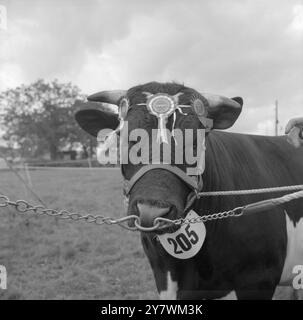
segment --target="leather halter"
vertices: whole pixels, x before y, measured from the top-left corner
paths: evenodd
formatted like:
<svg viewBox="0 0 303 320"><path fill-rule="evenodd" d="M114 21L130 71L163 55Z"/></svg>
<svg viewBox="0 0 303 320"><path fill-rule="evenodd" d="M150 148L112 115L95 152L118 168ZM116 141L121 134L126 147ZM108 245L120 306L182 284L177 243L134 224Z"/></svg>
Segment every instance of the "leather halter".
<svg viewBox="0 0 303 320"><path fill-rule="evenodd" d="M187 198L187 202L185 206L185 212L192 206L194 202L199 196L199 192L202 191L203 186L202 173L194 176L189 176L183 171L175 165L165 164L149 164L142 167L134 174L130 180L124 180L124 195L128 201L131 190L138 181L141 178L148 172L152 170L159 169L165 170L171 172L179 178L192 190L189 194ZM186 105L186 107L192 107L201 123L202 123L204 127L208 132L212 127L213 123L211 119L207 118L206 113L205 107L209 106L207 100L202 97L202 100L198 99L193 101L192 105ZM127 98L126 99L122 99L121 103L124 104L126 103L126 113L131 107ZM141 103L138 105L147 105L149 104ZM181 107L182 105L178 105ZM200 156L204 156L204 154Z"/></svg>
<svg viewBox="0 0 303 320"><path fill-rule="evenodd" d="M182 180L192 191L188 194L184 209L184 213L187 213L192 207L195 201L195 200L199 198L199 192L202 192L203 184L202 175L197 176L193 177L189 176L184 172L180 169L178 167L167 164L150 164L144 166L137 171L130 180L124 180L123 191L125 199L125 204L128 205L130 192L134 186L138 181L143 176L148 172L152 170L159 169L165 170L170 172L174 174Z"/></svg>

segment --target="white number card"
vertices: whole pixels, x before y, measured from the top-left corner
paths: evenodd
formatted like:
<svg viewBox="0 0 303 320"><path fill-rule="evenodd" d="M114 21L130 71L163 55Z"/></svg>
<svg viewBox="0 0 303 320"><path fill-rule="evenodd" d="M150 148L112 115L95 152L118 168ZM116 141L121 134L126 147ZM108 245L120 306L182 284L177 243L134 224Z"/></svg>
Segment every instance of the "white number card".
<svg viewBox="0 0 303 320"><path fill-rule="evenodd" d="M206 230L205 226L203 222L187 224L182 225L180 229L173 233L168 233L158 236L160 242L164 248L168 253L174 257L181 259L186 259L190 258L194 256L198 253L202 246L204 242L206 234ZM200 216L194 211L192 210L187 214L186 219L190 219L195 218Z"/></svg>

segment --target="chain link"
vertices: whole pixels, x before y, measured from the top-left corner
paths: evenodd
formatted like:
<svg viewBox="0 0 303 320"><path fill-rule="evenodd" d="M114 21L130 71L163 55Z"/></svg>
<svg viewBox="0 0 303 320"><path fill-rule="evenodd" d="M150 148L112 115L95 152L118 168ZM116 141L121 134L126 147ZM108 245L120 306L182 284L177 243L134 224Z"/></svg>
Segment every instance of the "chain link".
<svg viewBox="0 0 303 320"><path fill-rule="evenodd" d="M241 216L243 213L243 207L239 207L232 210L198 217L190 219L182 218L174 220L159 217L155 219L153 227L144 227L140 225L140 218L135 215L131 215L121 218L116 218L106 217L99 215L95 215L89 214L83 215L79 213L76 213L65 210L58 210L47 208L41 205L33 206L24 200L18 200L15 202L11 201L7 196L0 194L0 207L14 207L19 214L22 215L28 212L31 212L38 215L44 215L65 220L80 221L84 221L88 223L93 223L97 225L117 225L128 230L137 231L150 232L167 228L168 226L175 225L179 226L185 224L206 222L212 220L221 219L230 217ZM133 227L125 224L127 222L133 220Z"/></svg>
<svg viewBox="0 0 303 320"><path fill-rule="evenodd" d="M159 222L161 221L172 224L179 225L206 222L208 221L222 219L232 217L238 217L242 215L244 207L237 207L237 208L227 211L201 216L194 218L187 219L185 218L181 218L176 220L172 220L160 217L155 219L155 222Z"/></svg>

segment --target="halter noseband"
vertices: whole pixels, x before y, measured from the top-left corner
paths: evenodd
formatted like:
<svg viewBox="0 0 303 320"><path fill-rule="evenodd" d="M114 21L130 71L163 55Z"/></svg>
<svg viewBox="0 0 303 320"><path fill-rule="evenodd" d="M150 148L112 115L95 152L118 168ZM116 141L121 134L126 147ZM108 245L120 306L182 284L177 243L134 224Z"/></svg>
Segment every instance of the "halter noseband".
<svg viewBox="0 0 303 320"><path fill-rule="evenodd" d="M137 171L130 180L124 180L124 195L128 197L133 187L140 178L148 172L152 170L159 169L165 170L170 172L174 174L178 177L184 182L194 191L201 191L202 187L203 187L202 183L202 179L199 179L200 175L196 179L189 176L183 171L177 167L169 164L150 164L144 166Z"/></svg>

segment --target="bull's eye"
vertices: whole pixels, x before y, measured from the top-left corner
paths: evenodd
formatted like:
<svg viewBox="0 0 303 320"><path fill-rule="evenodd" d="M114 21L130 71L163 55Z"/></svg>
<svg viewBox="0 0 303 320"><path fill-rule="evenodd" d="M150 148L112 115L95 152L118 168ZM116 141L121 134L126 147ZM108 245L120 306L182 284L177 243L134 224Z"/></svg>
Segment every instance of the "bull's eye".
<svg viewBox="0 0 303 320"><path fill-rule="evenodd" d="M127 97L125 97L121 100L119 108L119 117L120 119L124 119L126 118L129 107L129 101Z"/></svg>

